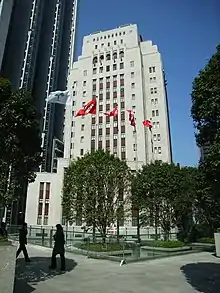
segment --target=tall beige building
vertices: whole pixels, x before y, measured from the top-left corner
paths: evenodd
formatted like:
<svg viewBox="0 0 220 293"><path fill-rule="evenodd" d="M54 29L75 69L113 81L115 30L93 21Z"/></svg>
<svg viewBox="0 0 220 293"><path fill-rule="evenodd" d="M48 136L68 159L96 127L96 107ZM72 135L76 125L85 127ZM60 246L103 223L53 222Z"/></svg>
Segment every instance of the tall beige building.
<svg viewBox="0 0 220 293"><path fill-rule="evenodd" d="M109 150L127 162L132 169L140 168L144 164L155 159L170 162L172 161L171 149L168 110L164 74L161 56L156 45L153 45L151 41L143 41L138 32L137 25L126 25L109 31L99 32L84 37L83 41L82 54L74 64L68 80L68 88L73 96L73 105L67 107L66 111L64 141L65 145L65 153L64 157L69 158L82 156L86 153L98 148ZM78 109L93 98L97 98L97 114L74 118ZM135 116L136 132L129 122L127 110L132 110ZM118 117L108 117L103 114L112 110L118 104ZM151 120L153 127L151 132L143 126L142 122L147 119Z"/></svg>

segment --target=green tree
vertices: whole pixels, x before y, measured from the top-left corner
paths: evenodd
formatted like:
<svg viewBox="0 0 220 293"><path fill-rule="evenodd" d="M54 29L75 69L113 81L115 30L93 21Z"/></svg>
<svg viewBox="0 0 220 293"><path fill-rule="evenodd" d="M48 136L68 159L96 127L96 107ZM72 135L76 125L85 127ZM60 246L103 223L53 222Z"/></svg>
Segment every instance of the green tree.
<svg viewBox="0 0 220 293"><path fill-rule="evenodd" d="M28 183L34 181L35 177L35 173L41 162L41 141L39 123L39 118L37 115L35 105L30 93L23 89L18 90L13 93L10 89L10 85L6 80L1 81L0 88L0 92L5 94L1 97L0 101L4 101L1 106L0 119L0 139L1 143L0 148L0 169L5 167L5 172L1 173L0 180L1 178L1 200L5 205L11 197L9 193L9 189L12 190L12 184L18 190ZM8 185L8 180L11 186L11 188L6 188Z"/></svg>
<svg viewBox="0 0 220 293"><path fill-rule="evenodd" d="M208 155L203 162L202 160L199 167L201 175L201 183L203 187L199 193L198 205L200 214L211 229L210 232L212 234L219 224L220 212L220 204L219 195L220 185L219 181L220 169L220 155L219 151L220 147L220 80L220 45L218 45L215 53L208 62L204 69L200 71L199 75L194 79L192 93L192 105L191 112L196 130L196 140L199 147L206 145L208 148Z"/></svg>
<svg viewBox="0 0 220 293"><path fill-rule="evenodd" d="M190 170L187 168L180 169L179 166L173 164L163 163L159 161L154 162L145 166L139 171L134 179L132 188L133 199L140 212L140 222L141 226L154 225L156 228L160 226L163 229L165 238L167 239L172 228L180 225L183 215L187 215L190 211L192 215L192 198L193 191L189 189L190 183Z"/></svg>
<svg viewBox="0 0 220 293"><path fill-rule="evenodd" d="M73 221L78 217L82 218L83 222L85 222L87 226L92 226L99 231L102 237L104 243L106 239L107 229L119 219L126 217L126 212L129 207L129 201L130 171L126 163L115 157L108 152L104 152L103 150L99 150L90 154L86 154L83 158L79 158L71 163L67 170L64 178L63 199L63 211L65 216L68 221Z"/></svg>

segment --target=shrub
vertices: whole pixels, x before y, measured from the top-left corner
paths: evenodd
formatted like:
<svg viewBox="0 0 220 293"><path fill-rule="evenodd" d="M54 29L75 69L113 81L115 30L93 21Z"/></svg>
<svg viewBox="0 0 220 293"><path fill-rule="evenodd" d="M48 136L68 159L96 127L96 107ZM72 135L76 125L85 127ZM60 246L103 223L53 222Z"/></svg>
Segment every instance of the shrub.
<svg viewBox="0 0 220 293"><path fill-rule="evenodd" d="M211 244L214 244L215 242L214 238L204 237L199 239L196 241L199 243Z"/></svg>
<svg viewBox="0 0 220 293"><path fill-rule="evenodd" d="M143 244L149 246L155 247L172 248L176 248L183 247L184 245L184 243L180 241L159 241L161 240L156 241L152 240L154 241L148 241L142 244L143 246Z"/></svg>

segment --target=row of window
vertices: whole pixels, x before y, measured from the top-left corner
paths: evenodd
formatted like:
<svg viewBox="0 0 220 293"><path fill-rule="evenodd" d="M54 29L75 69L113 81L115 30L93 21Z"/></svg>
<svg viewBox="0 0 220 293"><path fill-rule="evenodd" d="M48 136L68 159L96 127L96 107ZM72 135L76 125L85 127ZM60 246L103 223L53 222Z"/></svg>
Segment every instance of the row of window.
<svg viewBox="0 0 220 293"><path fill-rule="evenodd" d="M87 76L88 75L88 70L83 70L83 76ZM134 61L130 61L130 67L134 67ZM123 69L124 68L124 64L123 63L120 63L120 69ZM110 66L109 65L108 66L106 66L106 70L108 72L110 71ZM103 67L100 67L101 69L100 69L100 72L102 73L104 69L103 69ZM113 69L113 70L116 70L116 69ZM114 65L116 65L115 63ZM123 64L122 66L121 64ZM123 67L123 68L121 68L121 67ZM117 67L116 68L117 68Z"/></svg>
<svg viewBox="0 0 220 293"><path fill-rule="evenodd" d="M106 38L110 39L112 37L116 37L121 36L126 34L126 32L124 31L122 32L114 33L102 36L95 38L93 38L93 42L98 41L104 39L108 39ZM129 31L132 32L132 30Z"/></svg>
<svg viewBox="0 0 220 293"><path fill-rule="evenodd" d="M114 71L118 70L119 68L120 70L124 69L124 63L120 63L118 68L118 66L117 66L118 64L113 64L112 69ZM93 75L97 74L98 73L103 73L104 71L104 67L102 66L103 67L99 67L99 72L97 68L93 68ZM111 68L110 64L109 66L108 64L106 67L106 72L110 72Z"/></svg>
<svg viewBox="0 0 220 293"><path fill-rule="evenodd" d="M117 45L117 41L115 40L114 39L113 45ZM111 43L109 42L106 44L109 48L111 45ZM103 43L101 43L101 48L104 48L105 44ZM98 45L97 44L93 47L96 49L98 49ZM123 44L123 39L120 39L120 44Z"/></svg>
<svg viewBox="0 0 220 293"><path fill-rule="evenodd" d="M115 61L118 57L121 59L124 57L124 51L125 50L121 49L120 48L119 53L117 51L113 51L112 56L110 52L106 52L106 54L105 56L102 52L99 56L94 56L93 59L93 64L95 67L99 60L101 64L104 60L108 61L112 60L111 59Z"/></svg>

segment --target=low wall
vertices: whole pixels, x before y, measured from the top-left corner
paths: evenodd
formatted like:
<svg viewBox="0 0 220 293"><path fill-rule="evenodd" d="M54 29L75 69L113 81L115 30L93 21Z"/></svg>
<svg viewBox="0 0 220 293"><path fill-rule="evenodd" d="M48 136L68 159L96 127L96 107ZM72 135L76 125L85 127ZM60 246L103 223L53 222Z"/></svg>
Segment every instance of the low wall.
<svg viewBox="0 0 220 293"><path fill-rule="evenodd" d="M0 292L3 293L13 293L14 285L15 268L16 262L16 246L12 245L10 242L8 244L0 242L0 288L1 288Z"/></svg>

